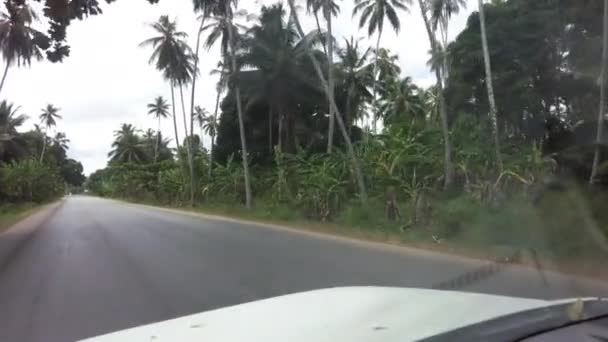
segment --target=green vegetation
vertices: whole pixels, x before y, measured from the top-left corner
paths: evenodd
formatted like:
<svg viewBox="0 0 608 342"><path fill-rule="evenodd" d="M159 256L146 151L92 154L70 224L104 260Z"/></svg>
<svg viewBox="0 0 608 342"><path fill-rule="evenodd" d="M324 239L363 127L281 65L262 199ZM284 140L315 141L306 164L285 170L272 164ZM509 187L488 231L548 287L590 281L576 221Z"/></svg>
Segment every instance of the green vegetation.
<svg viewBox="0 0 608 342"><path fill-rule="evenodd" d="M294 1L264 7L254 20L231 0L193 0L194 12L200 14L196 48L187 45L185 32L166 15L149 26L152 37L141 44L150 54L150 60L171 88L171 103L158 96L146 108L159 123L171 115L175 133L173 144L157 131L142 131L127 122L116 132L107 167L90 175L86 188L99 195L170 206L185 206L261 219L317 222L347 230L365 231L405 242L417 241L485 249L532 249L544 255L561 259L606 256L608 220L602 210L608 178L607 137L603 134L606 93L608 42L608 15L599 15L608 5L599 0L513 0L482 2L453 42L448 41L450 19L466 5L463 0L356 0L353 14L376 44L368 49L357 38L335 39L331 22L344 14L337 0ZM0 19L25 29L0 33L0 47L9 65L15 61L27 63L44 50L53 62L66 56L65 31L71 20L99 12L96 1L75 0L69 15L61 17L55 3L43 14L51 20L50 37L30 30L27 1L6 1L8 15ZM420 87L401 71L399 57L381 45L385 22L398 33L403 13L418 5L431 49L428 64L436 79L432 87ZM5 198L32 200L58 189L55 180L63 178L64 161L46 162L47 137L44 133L40 150L26 158L16 158L4 150L6 183L1 184ZM210 49L218 44L221 52L215 109L197 106L195 83L199 75L200 46ZM299 7L315 17L316 27L308 32L301 27ZM53 106L47 108L43 123L47 129L53 127ZM189 86L193 94L188 104L182 95ZM17 142L2 136L3 149ZM185 136L180 139L177 126L183 123ZM13 40L25 42L16 46L5 43ZM199 123L200 135L195 134L195 123ZM41 156L37 165L31 156ZM13 116L15 127L21 118Z"/></svg>

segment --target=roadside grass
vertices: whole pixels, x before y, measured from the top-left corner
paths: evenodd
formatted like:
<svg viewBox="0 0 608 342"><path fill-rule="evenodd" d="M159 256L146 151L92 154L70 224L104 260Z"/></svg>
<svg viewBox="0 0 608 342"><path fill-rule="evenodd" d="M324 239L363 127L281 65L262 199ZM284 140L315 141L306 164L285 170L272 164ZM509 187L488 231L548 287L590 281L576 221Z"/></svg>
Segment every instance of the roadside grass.
<svg viewBox="0 0 608 342"><path fill-rule="evenodd" d="M36 203L20 203L19 204L5 203L0 205L0 234L6 230L23 219L27 217L33 213L41 207L41 205Z"/></svg>
<svg viewBox="0 0 608 342"><path fill-rule="evenodd" d="M415 225L410 222L413 212L412 205L405 203L400 205L402 219L398 221L387 221L384 216L384 204L379 199L371 199L366 208L355 202L345 204L343 209L328 221L323 222L310 220L301 211L286 204L277 204L259 199L252 210L247 210L243 206L228 202L208 202L192 207L181 205L164 205L154 200L130 200L132 202L259 222L283 225L288 227L333 235L431 250L489 260L504 261L565 272L608 279L608 273L605 269L608 252L606 241L607 227L600 225L601 206L590 202L578 192L571 192L547 195L540 203L534 204L525 198L512 198L499 204L487 205L465 195L449 198L435 199L432 205L433 211Z"/></svg>

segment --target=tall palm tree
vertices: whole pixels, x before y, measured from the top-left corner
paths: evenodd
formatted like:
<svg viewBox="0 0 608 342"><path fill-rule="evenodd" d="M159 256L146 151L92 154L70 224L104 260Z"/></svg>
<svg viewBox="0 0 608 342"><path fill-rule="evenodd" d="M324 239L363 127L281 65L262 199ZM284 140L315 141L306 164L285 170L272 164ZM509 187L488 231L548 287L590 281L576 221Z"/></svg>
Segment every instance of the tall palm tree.
<svg viewBox="0 0 608 342"><path fill-rule="evenodd" d="M600 74L600 106L598 114L598 124L596 140L596 144L590 179L590 184L593 184L597 175L600 157L600 148L603 141L603 128L605 119L607 88L606 84L608 68L608 0L604 0L603 7L604 5L603 16L603 37L602 60L602 64Z"/></svg>
<svg viewBox="0 0 608 342"><path fill-rule="evenodd" d="M497 119L497 108L494 94L492 72L486 30L485 14L483 0L478 0L479 8L479 13L481 36L484 61L484 65L486 77L486 84L490 109L490 118L492 126L494 141L495 155L498 168L499 174L503 174L503 164L500 149L500 143Z"/></svg>
<svg viewBox="0 0 608 342"><path fill-rule="evenodd" d="M425 105L420 94L421 90L415 85L410 77L405 77L404 79L395 81L389 86L388 93L389 100L385 102L383 107L384 117L386 122L394 122L401 119L406 118L410 119L415 122L418 119L424 119L425 115Z"/></svg>
<svg viewBox="0 0 608 342"><path fill-rule="evenodd" d="M53 138L52 141L54 146L55 146L59 148L64 151L66 151L69 147L70 140L67 137L65 133L61 132L57 132Z"/></svg>
<svg viewBox="0 0 608 342"><path fill-rule="evenodd" d="M41 151L40 162L42 163L46 151L47 145L47 134L49 129L56 126L57 120L62 118L59 114L60 109L56 107L49 103L45 108L42 109L42 112L39 117L42 125L46 128L45 137L42 152Z"/></svg>
<svg viewBox="0 0 608 342"><path fill-rule="evenodd" d="M372 72L373 66L367 63L371 50L369 48L362 53L359 47L359 41L352 37L349 40L345 39L345 44L343 49L339 49L338 54L340 61L337 68L338 77L340 86L346 93L345 117L344 119L348 128L349 136L353 123L360 118L361 108L364 103L372 97L368 89L372 87L374 82Z"/></svg>
<svg viewBox="0 0 608 342"><path fill-rule="evenodd" d="M378 31L376 45L376 60L375 64L374 77L377 77L377 73L378 53L380 46L381 39L384 27L385 17L397 34L400 29L400 21L397 13L397 9L405 12L409 11L408 5L411 5L411 0L355 0L355 6L353 10L353 17L361 12L359 24L359 28L363 28L366 24L368 27L368 33L369 37L373 36L376 31ZM377 78L373 88L374 104L374 112L373 129L376 133L377 125Z"/></svg>
<svg viewBox="0 0 608 342"><path fill-rule="evenodd" d="M433 0L430 6L432 27L434 31L439 30L440 33L442 49L441 60L443 71L444 87L449 74L448 65L447 50L449 31L449 23L452 16L459 13L461 8L466 8L466 0Z"/></svg>
<svg viewBox="0 0 608 342"><path fill-rule="evenodd" d="M187 34L177 30L177 25L176 21L172 21L165 15L160 17L158 21L149 25L152 28L160 35L147 39L141 43L140 47L152 46L153 52L149 60L150 64L155 64L157 69L162 72L165 79L170 81L171 89L174 127L177 147L179 151L179 141L175 111L175 98L174 89L177 85L180 90L185 131L188 136L187 122L183 94L183 85L190 82L196 73L192 64L193 56L190 48L185 41ZM194 178L192 153L190 142L186 146L190 174L190 201L193 205L194 197Z"/></svg>
<svg viewBox="0 0 608 342"><path fill-rule="evenodd" d="M447 108L445 100L442 71L442 68L434 68L436 80L437 96L438 98L444 144L444 189L450 188L453 183L455 174L452 158L452 147L450 137ZM431 47L432 54L436 55L440 52L440 47L436 38L435 34L432 29L432 24L429 15L429 10L426 0L418 0L419 5Z"/></svg>
<svg viewBox="0 0 608 342"><path fill-rule="evenodd" d="M8 155L16 156L22 148L22 147L18 140L19 140L19 133L17 132L17 128L23 125L28 117L22 114L18 114L20 107L15 107L12 103L8 103L5 99L0 102L0 161L8 161Z"/></svg>
<svg viewBox="0 0 608 342"><path fill-rule="evenodd" d="M221 96L227 87L228 79L224 63L220 62L218 64L218 69L212 71L211 74L219 74L219 79L216 85L216 96L215 107L213 115L212 120L216 125L216 130L213 132L217 134L218 115L219 109ZM215 144L215 135L212 138L211 148L209 154L209 161L208 176L211 180L213 165L213 148Z"/></svg>
<svg viewBox="0 0 608 342"><path fill-rule="evenodd" d="M326 95L328 97L330 106L333 107L337 123L348 150L348 154L354 171L359 190L359 195L361 202L365 205L367 202L367 193L363 176L360 165L349 136L341 114L335 102L335 99L330 97L329 86L324 76L319 62L311 48L306 48L309 58L322 85ZM297 30L300 36L305 36L296 9L294 0L288 0L293 20Z"/></svg>
<svg viewBox="0 0 608 342"><path fill-rule="evenodd" d="M208 158L209 159L208 164L208 177L210 180L212 175L213 155L213 151L215 142L215 138L217 133L217 124L215 115L211 115L207 110L197 106L195 109L195 117L198 123L201 130L201 143L202 139L203 133L207 133L211 139Z"/></svg>
<svg viewBox="0 0 608 342"><path fill-rule="evenodd" d="M154 99L154 102L147 105L148 109L148 114L152 115L156 118L158 122L157 127L157 139L156 144L154 150L154 162L157 162L158 156L159 146L161 142L161 120L166 118L170 115L169 110L169 105L165 99L161 95Z"/></svg>
<svg viewBox="0 0 608 342"><path fill-rule="evenodd" d="M110 157L110 163L120 164L121 163L139 163L146 160L146 155L144 145L138 135L134 126L130 124L123 124L120 130L114 132L115 139L112 145L112 149L107 156Z"/></svg>
<svg viewBox="0 0 608 342"><path fill-rule="evenodd" d="M32 22L38 19L36 14L27 2L8 0L4 2L6 12L0 12L0 51L5 62L5 69L0 84L0 91L2 90L10 67L15 63L19 66L24 65L30 65L32 59L38 60L42 59L42 55L40 47L48 47L48 40L44 34L31 27Z"/></svg>
<svg viewBox="0 0 608 342"><path fill-rule="evenodd" d="M318 13L321 9L327 25L328 36L325 40L327 47L325 51L327 56L328 64L328 81L330 93L330 97L335 98L334 91L335 93L334 51L334 42L333 35L332 18L338 14L339 10L339 6L332 0L307 0L307 8L309 12L314 12L318 27ZM331 105L329 105L329 121L328 136L327 153L331 153L333 146L333 140L335 128L335 115L332 109ZM320 26L318 30L319 35L321 33Z"/></svg>

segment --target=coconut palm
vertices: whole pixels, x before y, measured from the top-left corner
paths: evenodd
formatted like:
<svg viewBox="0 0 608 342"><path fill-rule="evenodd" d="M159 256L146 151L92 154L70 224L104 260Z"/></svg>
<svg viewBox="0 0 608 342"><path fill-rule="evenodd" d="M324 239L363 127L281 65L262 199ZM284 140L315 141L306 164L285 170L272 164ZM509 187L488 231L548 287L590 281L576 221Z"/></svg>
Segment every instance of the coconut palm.
<svg viewBox="0 0 608 342"><path fill-rule="evenodd" d="M455 172L452 160L452 147L450 137L446 103L445 102L445 98L442 72L442 68L434 68L436 80L437 95L439 104L439 111L441 119L442 132L444 141L444 189L448 189L453 184ZM437 55L441 49L434 32L432 29L432 24L429 15L430 8L425 0L418 0L419 5L431 47L432 55Z"/></svg>
<svg viewBox="0 0 608 342"><path fill-rule="evenodd" d="M486 79L486 86L488 95L490 110L490 119L492 126L494 140L495 156L499 173L499 174L503 174L503 164L500 149L500 143L497 119L497 108L494 94L492 72L486 31L485 14L483 0L478 0L479 8L479 14L482 46Z"/></svg>
<svg viewBox="0 0 608 342"><path fill-rule="evenodd" d="M320 35L321 31L318 19L318 12L322 11L327 25L328 37L325 41L327 46L325 50L328 62L328 81L330 93L330 97L335 98L334 91L335 93L334 51L334 44L333 35L332 18L338 14L339 10L339 6L332 0L307 0L307 7L308 11L314 13L318 28L318 34ZM333 146L333 140L335 128L335 116L331 106L329 106L329 120L328 137L327 152L331 153Z"/></svg>
<svg viewBox="0 0 608 342"><path fill-rule="evenodd" d="M41 47L45 48L48 47L49 42L45 35L31 27L32 22L38 19L36 14L27 2L12 1L4 1L5 7L5 12L0 12L0 51L5 63L5 69L0 84L0 91L2 90L10 67L16 63L18 66L25 65L30 65L32 59L38 60L42 59Z"/></svg>
<svg viewBox="0 0 608 342"><path fill-rule="evenodd" d="M139 45L143 47L151 46L154 50L148 62L156 65L157 70L161 71L165 79L169 80L171 84L171 89L174 127L177 147L179 151L179 139L177 129L177 122L175 112L175 100L174 87L179 87L182 106L185 134L188 134L186 113L183 92L183 85L191 82L196 73L194 69L193 62L194 58L190 48L185 41L187 34L177 30L177 25L176 21L171 21L166 15L160 17L158 21L149 25L152 28L160 35L147 39ZM193 161L191 147L188 143L186 147L190 172L191 187L190 185L190 201L193 205L194 197L194 182Z"/></svg>
<svg viewBox="0 0 608 342"><path fill-rule="evenodd" d="M19 133L17 132L17 128L23 125L28 117L22 114L18 114L20 107L15 107L12 103L8 103L6 100L0 101L0 161L8 161L21 153L23 150L22 142L19 141Z"/></svg>
<svg viewBox="0 0 608 342"><path fill-rule="evenodd" d="M389 23L397 34L400 29L400 21L397 13L398 9L405 12L409 11L408 7L411 3L411 0L355 0L355 6L353 10L353 16L360 14L359 27L362 28L367 25L369 38L377 32L376 50L376 70L374 70L374 75L376 81L373 86L374 106L375 116L374 114L373 129L376 133L377 123L377 75L378 53L383 32L385 19L388 19Z"/></svg>
<svg viewBox="0 0 608 342"><path fill-rule="evenodd" d="M449 30L449 22L453 15L459 14L461 8L466 8L466 0L431 0L430 9L430 13L433 30L435 31L439 30L441 41L441 48L443 52L441 54L441 64L444 70L443 71L444 87L449 74L448 65L448 60L446 52L447 50Z"/></svg>
<svg viewBox="0 0 608 342"><path fill-rule="evenodd" d="M154 102L147 105L148 109L148 114L153 116L157 119L158 123L157 128L157 139L156 144L154 150L154 159L155 163L158 159L159 146L161 142L161 120L166 118L170 115L169 110L169 105L165 99L161 95L160 97L155 98Z"/></svg>
<svg viewBox="0 0 608 342"><path fill-rule="evenodd" d="M311 48L306 48L310 60L313 65L316 74L319 79L328 98L330 106L333 107L337 123L347 148L352 167L355 173L355 177L359 190L359 195L360 199L363 204L367 204L367 192L359 161L356 155L341 114L335 102L335 99L330 96L329 86L322 71L321 66L317 58ZM298 32L301 37L305 36L296 9L294 0L288 0L291 12L291 16Z"/></svg>
<svg viewBox="0 0 608 342"><path fill-rule="evenodd" d="M359 46L359 41L352 37L349 40L345 39L344 48L338 50L338 54L340 61L336 69L340 89L345 92L346 102L344 115L344 119L348 127L349 136L354 122L359 119L362 112L361 108L366 101L370 100L372 96L368 89L373 86L373 66L367 63L371 52L369 48L362 52Z"/></svg>
<svg viewBox="0 0 608 342"><path fill-rule="evenodd" d="M44 142L43 147L40 158L40 162L42 163L46 151L47 145L47 141L46 137L49 129L55 127L58 119L61 119L61 115L58 114L60 109L56 107L49 103L45 108L42 109L42 112L39 117L41 123L46 129Z"/></svg>
<svg viewBox="0 0 608 342"><path fill-rule="evenodd" d="M53 145L59 148L64 151L66 151L69 147L70 140L67 137L65 133L61 132L57 132L53 138L52 137L52 141Z"/></svg>
<svg viewBox="0 0 608 342"><path fill-rule="evenodd" d="M608 62L608 0L604 0L603 5L603 36L602 61L600 75L600 105L598 115L598 124L596 140L596 145L592 167L592 170L590 178L590 184L593 184L597 175L600 157L600 149L602 142L605 113L606 103L606 94L607 90L606 86Z"/></svg>
<svg viewBox="0 0 608 342"><path fill-rule="evenodd" d="M144 162L146 159L145 147L132 124L123 124L120 130L114 132L115 139L112 145L112 149L109 153L110 163L118 164L123 163L137 163Z"/></svg>
<svg viewBox="0 0 608 342"><path fill-rule="evenodd" d="M415 121L418 119L424 119L426 114L425 111L426 108L421 96L420 97L421 90L415 85L410 77L405 77L404 79L396 81L388 87L388 101L383 103L382 109L385 122L394 122L406 118Z"/></svg>

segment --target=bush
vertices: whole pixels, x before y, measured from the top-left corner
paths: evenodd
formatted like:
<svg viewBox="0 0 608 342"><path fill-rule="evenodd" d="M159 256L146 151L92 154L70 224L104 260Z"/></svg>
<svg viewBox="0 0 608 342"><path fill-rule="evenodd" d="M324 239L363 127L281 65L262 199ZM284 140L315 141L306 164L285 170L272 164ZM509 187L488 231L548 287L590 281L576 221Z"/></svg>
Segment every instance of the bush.
<svg viewBox="0 0 608 342"><path fill-rule="evenodd" d="M65 185L60 176L57 169L34 160L25 160L10 164L0 168L0 197L11 202L34 202L39 203L51 200L63 194L65 190Z"/></svg>

